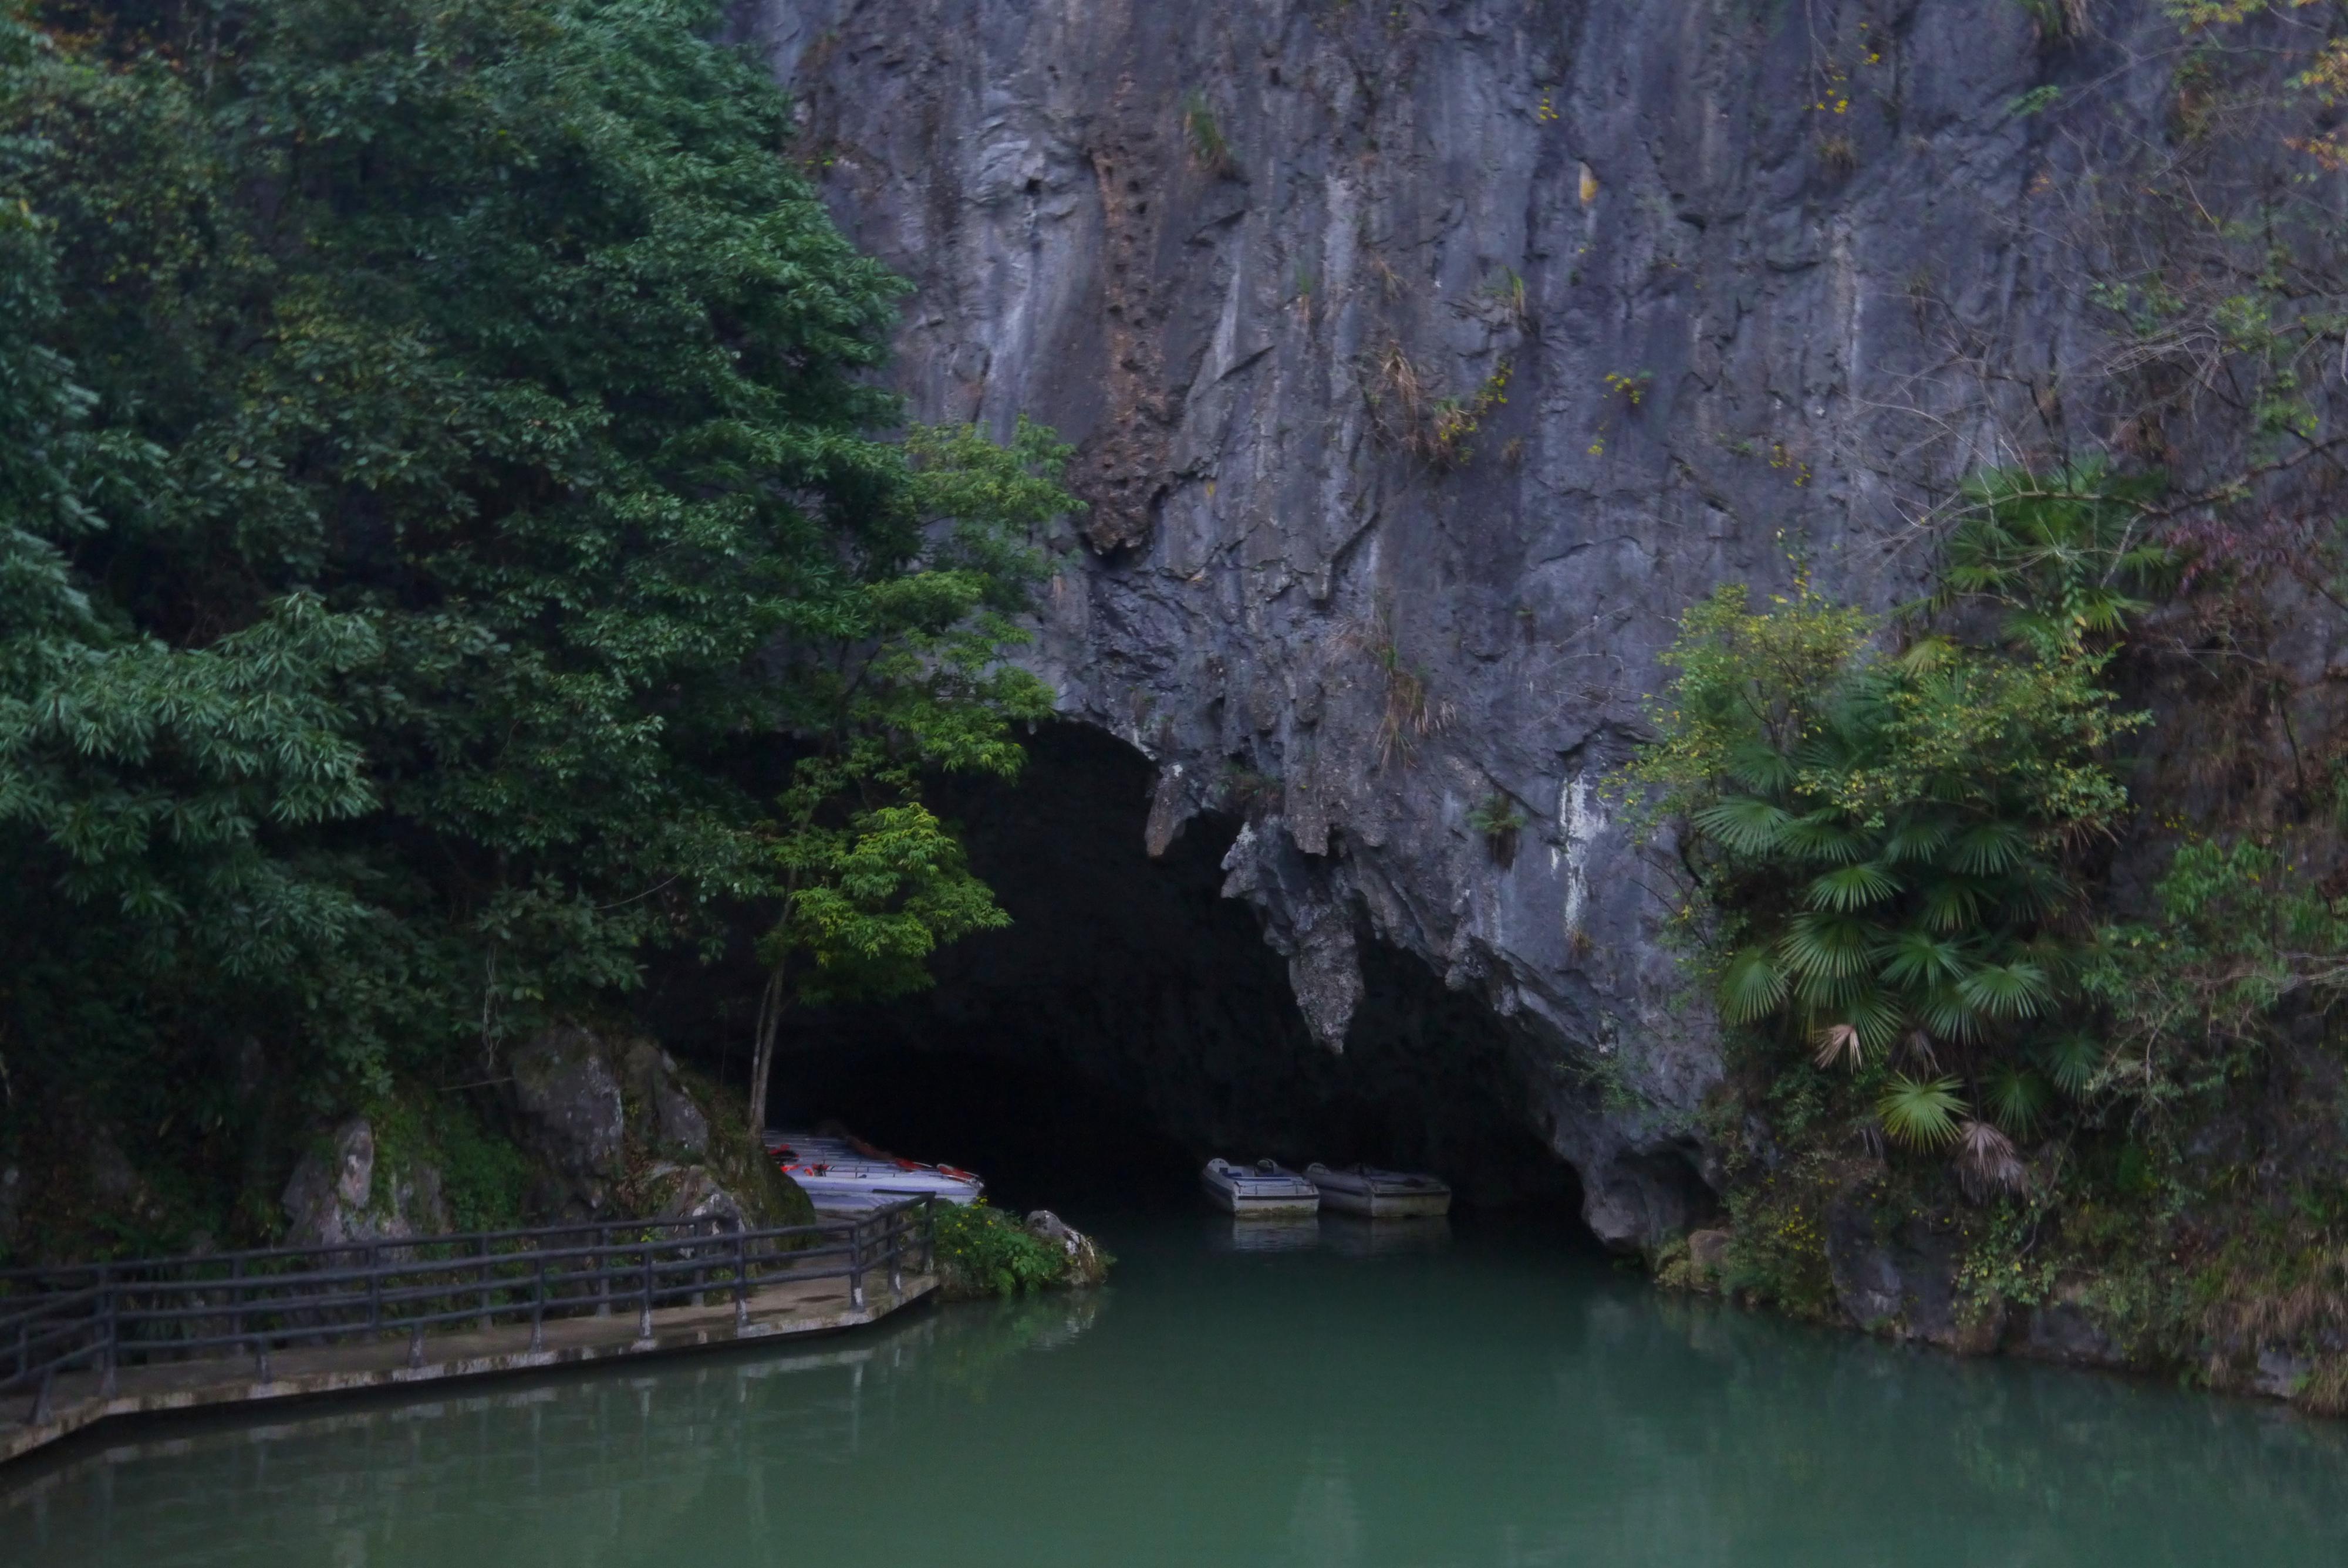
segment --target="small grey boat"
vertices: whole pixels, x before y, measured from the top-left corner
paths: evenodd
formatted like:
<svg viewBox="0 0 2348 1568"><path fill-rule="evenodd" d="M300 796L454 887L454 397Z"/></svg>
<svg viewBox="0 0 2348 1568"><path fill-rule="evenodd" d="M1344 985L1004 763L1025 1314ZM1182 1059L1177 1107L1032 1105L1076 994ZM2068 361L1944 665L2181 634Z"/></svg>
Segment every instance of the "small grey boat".
<svg viewBox="0 0 2348 1568"><path fill-rule="evenodd" d="M1375 1218L1433 1217L1447 1214L1452 1193L1447 1184L1431 1175L1387 1171L1360 1164L1334 1170L1316 1162L1306 1167L1305 1177L1318 1192L1322 1204L1334 1210Z"/></svg>
<svg viewBox="0 0 2348 1568"><path fill-rule="evenodd" d="M1316 1214L1321 1199L1312 1182L1268 1159L1259 1160L1252 1166L1240 1165L1220 1159L1210 1160L1201 1173L1202 1187L1218 1205L1240 1218L1266 1217L1293 1218Z"/></svg>

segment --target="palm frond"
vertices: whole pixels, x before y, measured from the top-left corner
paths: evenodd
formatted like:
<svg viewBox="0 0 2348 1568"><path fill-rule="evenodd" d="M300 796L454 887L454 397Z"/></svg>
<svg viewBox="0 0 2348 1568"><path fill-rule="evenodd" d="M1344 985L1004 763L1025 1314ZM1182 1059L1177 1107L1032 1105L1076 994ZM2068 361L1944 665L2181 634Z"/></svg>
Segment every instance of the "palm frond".
<svg viewBox="0 0 2348 1568"><path fill-rule="evenodd" d="M2070 608L2075 622L2085 630L2101 634L2115 634L2124 630L2127 619L2149 608L2147 601L2137 600L2110 588L2099 585L2086 588L2079 593Z"/></svg>
<svg viewBox="0 0 2348 1568"><path fill-rule="evenodd" d="M1998 821L1978 825L1956 835L1949 847L1949 863L1960 871L1978 876L2009 871L2022 861L2029 847L2027 838L2019 828L2007 822Z"/></svg>
<svg viewBox="0 0 2348 1568"><path fill-rule="evenodd" d="M1729 749L1725 765L1727 776L1749 790L1765 794L1784 790L1793 783L1797 774L1796 764L1783 753L1761 740L1754 739L1734 743Z"/></svg>
<svg viewBox="0 0 2348 1568"><path fill-rule="evenodd" d="M1935 855L1948 843L1952 829L1945 823L1929 817L1903 823L1886 836L1880 847L1880 856L1885 863L1894 865L1928 858Z"/></svg>
<svg viewBox="0 0 2348 1568"><path fill-rule="evenodd" d="M1977 1038L1983 1024L1978 1009L1952 984L1934 987L1914 1008L1917 1016L1932 1036L1945 1041L1964 1042Z"/></svg>
<svg viewBox="0 0 2348 1568"><path fill-rule="evenodd" d="M1986 964L1979 966L1957 982L1958 993L1982 1014L1991 1019L2013 1020L2035 1016L2045 1001L2050 987L2044 972L2028 962L2018 960L2003 965Z"/></svg>
<svg viewBox="0 0 2348 1568"><path fill-rule="evenodd" d="M2026 1183L2026 1170L2009 1137L2000 1129L1982 1121L1967 1120L1957 1130L1956 1164L1966 1195L1977 1203L1986 1202L1991 1196L2021 1192Z"/></svg>
<svg viewBox="0 0 2348 1568"><path fill-rule="evenodd" d="M1893 661L1897 668L1907 673L1919 675L1942 669L1959 657L1959 648L1947 637L1934 634L1920 637L1899 654ZM1979 591L1973 588L1966 588L1963 591Z"/></svg>
<svg viewBox="0 0 2348 1568"><path fill-rule="evenodd" d="M1868 972L1875 935L1867 922L1847 915L1809 911L1796 915L1777 945L1778 954L1797 978L1848 979Z"/></svg>
<svg viewBox="0 0 2348 1568"><path fill-rule="evenodd" d="M1895 1075L1877 1105L1877 1116L1893 1141L1919 1149L1942 1148L1959 1137L1960 1120L1969 1110L1958 1092L1960 1081L1951 1076L1919 1081L1904 1075Z"/></svg>
<svg viewBox="0 0 2348 1568"><path fill-rule="evenodd" d="M1896 933L1876 951L1885 979L1899 986L1921 988L1953 981L1965 973L1966 966L1962 947L1955 940L1936 937L1922 928L1905 928Z"/></svg>
<svg viewBox="0 0 2348 1568"><path fill-rule="evenodd" d="M1849 912L1883 902L1900 892L1902 884L1874 862L1861 861L1826 873L1813 879L1805 893L1806 902L1814 909Z"/></svg>
<svg viewBox="0 0 2348 1568"><path fill-rule="evenodd" d="M1845 1021L1828 1024L1814 1037L1814 1061L1820 1069L1829 1068L1838 1060L1846 1060L1854 1071L1864 1063L1864 1043L1857 1027Z"/></svg>
<svg viewBox="0 0 2348 1568"><path fill-rule="evenodd" d="M1785 847L1812 858L1835 863L1848 863L1863 858L1869 848L1869 837L1848 825L1839 811L1826 809L1790 818L1779 832Z"/></svg>
<svg viewBox="0 0 2348 1568"><path fill-rule="evenodd" d="M1760 855L1776 852L1786 846L1785 830L1793 820L1791 814L1773 803L1756 796L1735 796L1693 813L1689 820L1697 829L1736 854Z"/></svg>
<svg viewBox="0 0 2348 1568"><path fill-rule="evenodd" d="M2026 1136L2052 1102L2052 1091L2045 1080L2034 1071L2008 1062L1993 1071L1983 1085L1984 1099L1993 1119L2008 1132L2016 1136Z"/></svg>
<svg viewBox="0 0 2348 1568"><path fill-rule="evenodd" d="M1849 997L1843 1004L1843 1020L1857 1029L1866 1049L1871 1053L1886 1051L1892 1046L1908 1017L1905 1009L1895 998L1871 984Z"/></svg>
<svg viewBox="0 0 2348 1568"><path fill-rule="evenodd" d="M2105 1063L2106 1051L2101 1044L2087 1035L2075 1032L2046 1042L2035 1054L2054 1085L2067 1095L2076 1098L2085 1092Z"/></svg>
<svg viewBox="0 0 2348 1568"><path fill-rule="evenodd" d="M1722 974L1718 990L1718 1001L1723 1018L1731 1024L1752 1023L1776 1011L1786 1001L1788 979L1766 948L1747 948L1732 958Z"/></svg>
<svg viewBox="0 0 2348 1568"><path fill-rule="evenodd" d="M1838 988L1843 992L1833 1004L1836 1016L1828 1017L1813 1036L1814 1059L1822 1069L1842 1060L1855 1071L1870 1057L1888 1050L1897 1036L1906 1015L1895 1000L1869 983L1853 982Z"/></svg>
<svg viewBox="0 0 2348 1568"><path fill-rule="evenodd" d="M1968 878L1944 876L1924 884L1920 890L1920 904L1926 924L1934 930L1948 932L1964 931L1977 922L1983 903L1980 886Z"/></svg>
<svg viewBox="0 0 2348 1568"><path fill-rule="evenodd" d="M1862 969L1849 974L1833 975L1816 972L1795 972L1791 987L1793 1002L1809 1020L1841 1020L1853 1005L1876 989L1873 974Z"/></svg>
<svg viewBox="0 0 2348 1568"><path fill-rule="evenodd" d="M2075 889L2051 864L2030 857L2013 867L2003 879L2001 902L2019 913L2041 918L2070 901Z"/></svg>

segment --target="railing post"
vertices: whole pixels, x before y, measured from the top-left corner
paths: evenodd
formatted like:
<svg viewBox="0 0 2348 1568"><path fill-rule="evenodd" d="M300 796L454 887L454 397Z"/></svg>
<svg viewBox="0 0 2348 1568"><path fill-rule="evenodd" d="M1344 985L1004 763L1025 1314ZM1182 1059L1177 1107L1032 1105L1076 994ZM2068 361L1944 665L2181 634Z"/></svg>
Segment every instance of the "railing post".
<svg viewBox="0 0 2348 1568"><path fill-rule="evenodd" d="M850 1302L852 1309L860 1310L866 1306L863 1281L863 1247L862 1244L864 1223L861 1219L852 1221L850 1240Z"/></svg>
<svg viewBox="0 0 2348 1568"><path fill-rule="evenodd" d="M639 1320L638 1341L649 1341L652 1337L652 1318L654 1305L654 1242L648 1235L643 1242L642 1292Z"/></svg>
<svg viewBox="0 0 2348 1568"><path fill-rule="evenodd" d="M109 1269L101 1264L98 1272L102 1324L100 1398L111 1400L118 1392L119 1317L118 1284L111 1278Z"/></svg>
<svg viewBox="0 0 2348 1568"><path fill-rule="evenodd" d="M736 1325L737 1336L747 1327L748 1255L747 1237L747 1226L737 1220L735 1228L735 1289Z"/></svg>
<svg viewBox="0 0 2348 1568"><path fill-rule="evenodd" d="M542 1248L537 1258L534 1282L531 1334L530 1350L533 1355L544 1350L543 1323L546 1294L546 1264Z"/></svg>

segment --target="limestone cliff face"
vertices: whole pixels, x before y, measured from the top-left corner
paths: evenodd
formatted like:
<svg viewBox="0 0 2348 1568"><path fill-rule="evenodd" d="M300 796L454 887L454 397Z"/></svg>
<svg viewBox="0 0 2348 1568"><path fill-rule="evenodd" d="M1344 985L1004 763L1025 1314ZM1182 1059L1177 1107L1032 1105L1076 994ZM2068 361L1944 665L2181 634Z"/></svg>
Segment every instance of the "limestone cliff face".
<svg viewBox="0 0 2348 1568"><path fill-rule="evenodd" d="M1069 715L1121 736L1158 764L1153 853L1206 808L1249 819L1227 852L1228 893L1254 904L1318 1038L1341 1045L1361 991L1355 943L1374 932L1507 1019L1534 1120L1581 1174L1592 1226L1619 1244L1672 1232L1702 1203L1699 1102L1720 1072L1715 1030L1661 942L1665 878L1628 843L1603 783L1636 735L1678 612L1718 581L1787 582L1797 555L1829 590L1884 604L1917 583L1916 517L1958 474L2026 450L2052 419L2051 374L2081 353L2083 307L2052 251L2083 146L2016 107L2040 85L2096 77L2126 109L2129 81L2116 46L2049 50L2016 0L747 0L735 22L801 97L808 159L853 237L911 278L896 374L923 418L1044 419L1075 443L1086 513L1057 540L1038 659Z"/></svg>

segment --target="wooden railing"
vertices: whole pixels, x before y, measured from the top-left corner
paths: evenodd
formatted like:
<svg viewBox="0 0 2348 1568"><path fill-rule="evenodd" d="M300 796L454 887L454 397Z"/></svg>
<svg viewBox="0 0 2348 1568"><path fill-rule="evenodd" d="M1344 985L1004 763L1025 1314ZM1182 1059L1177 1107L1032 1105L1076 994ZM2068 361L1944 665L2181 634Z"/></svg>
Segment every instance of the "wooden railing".
<svg viewBox="0 0 2348 1568"><path fill-rule="evenodd" d="M856 1218L752 1230L720 1219L609 1222L93 1264L0 1272L0 1393L32 1391L31 1423L47 1420L57 1376L95 1371L101 1397L113 1396L118 1370L129 1365L233 1353L252 1357L257 1380L268 1381L273 1348L407 1337L409 1366L423 1366L427 1329L528 1320L532 1351L542 1349L546 1319L635 1311L639 1340L651 1338L654 1310L664 1306L731 1301L738 1328L747 1325L751 1295L778 1284L843 1278L853 1307L864 1307L868 1276L884 1272L894 1294L909 1266L924 1273L935 1266L934 1200L918 1197Z"/></svg>

